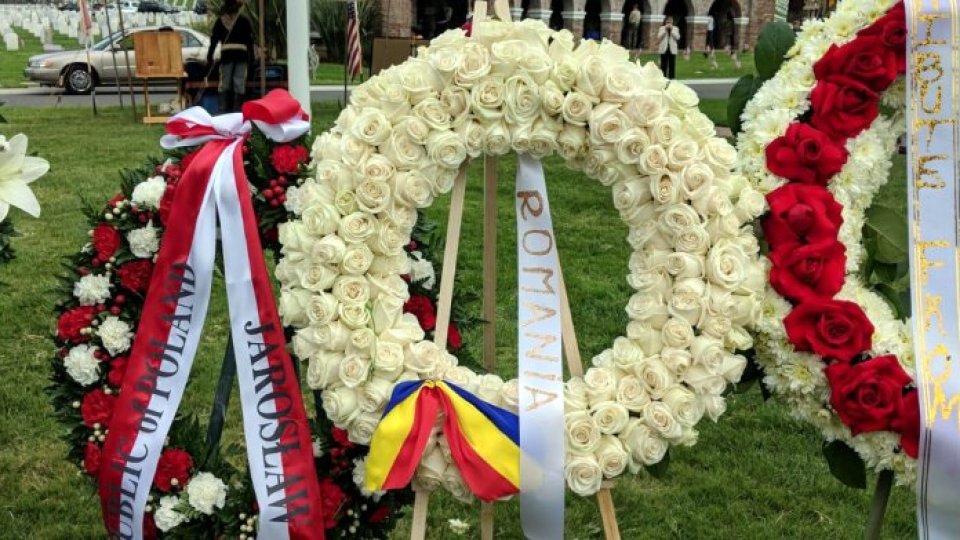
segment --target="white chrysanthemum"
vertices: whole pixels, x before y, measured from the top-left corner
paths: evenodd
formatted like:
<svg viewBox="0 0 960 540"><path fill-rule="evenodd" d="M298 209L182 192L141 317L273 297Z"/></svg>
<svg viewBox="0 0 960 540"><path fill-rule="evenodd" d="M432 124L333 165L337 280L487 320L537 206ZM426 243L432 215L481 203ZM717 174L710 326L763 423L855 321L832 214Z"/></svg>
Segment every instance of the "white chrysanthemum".
<svg viewBox="0 0 960 540"><path fill-rule="evenodd" d="M212 515L216 509L221 509L224 507L227 488L226 484L220 479L211 473L207 472L200 472L193 477L188 483L186 487L186 492L189 504L195 509L203 514Z"/></svg>
<svg viewBox="0 0 960 540"><path fill-rule="evenodd" d="M131 195L131 200L139 206L151 209L155 209L159 208L160 202L167 188L167 184L162 176L154 176L140 183L135 186Z"/></svg>
<svg viewBox="0 0 960 540"><path fill-rule="evenodd" d="M99 274L89 274L80 278L74 285L73 294L79 301L81 305L89 306L103 303L110 298L110 294L111 284L109 275Z"/></svg>
<svg viewBox="0 0 960 540"><path fill-rule="evenodd" d="M150 222L144 227L132 230L127 235L127 239L130 247L130 251L137 257L142 258L152 258L159 248L159 236L156 228Z"/></svg>
<svg viewBox="0 0 960 540"><path fill-rule="evenodd" d="M363 496L378 501L386 493L383 491L371 491L365 488L365 476L366 458L358 458L353 460L354 469L352 477L355 484Z"/></svg>
<svg viewBox="0 0 960 540"><path fill-rule="evenodd" d="M85 386L95 383L99 378L100 373L99 369L100 361L93 355L97 348L85 344L81 344L72 348L64 359L64 363L67 373L78 383Z"/></svg>
<svg viewBox="0 0 960 540"><path fill-rule="evenodd" d="M176 510L177 506L181 503L179 497L171 495L160 497L159 504L153 516L157 528L166 533L189 519L186 515Z"/></svg>
<svg viewBox="0 0 960 540"><path fill-rule="evenodd" d="M113 356L129 350L133 336L132 328L129 324L114 316L109 316L101 323L97 329L97 334L106 350Z"/></svg>
<svg viewBox="0 0 960 540"><path fill-rule="evenodd" d="M470 523L456 518L450 518L448 521L448 526L455 535L461 536L465 534L469 531L471 527Z"/></svg>
<svg viewBox="0 0 960 540"><path fill-rule="evenodd" d="M303 210L301 192L300 188L296 186L291 186L286 189L285 195L284 208L288 211L298 216L301 215Z"/></svg>
<svg viewBox="0 0 960 540"><path fill-rule="evenodd" d="M413 282L421 282L421 286L429 290L433 288L435 284L436 278L434 266L430 260L424 259L421 251L410 251L411 275Z"/></svg>

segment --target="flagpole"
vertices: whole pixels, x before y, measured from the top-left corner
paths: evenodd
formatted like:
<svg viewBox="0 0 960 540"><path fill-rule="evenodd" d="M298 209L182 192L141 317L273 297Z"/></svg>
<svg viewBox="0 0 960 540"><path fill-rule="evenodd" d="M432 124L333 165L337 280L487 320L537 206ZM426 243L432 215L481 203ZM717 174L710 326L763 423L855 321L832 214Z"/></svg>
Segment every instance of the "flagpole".
<svg viewBox="0 0 960 540"><path fill-rule="evenodd" d="M80 24L84 34L87 70L91 86L91 100L93 113L96 117L98 114L96 100L96 85L93 77L92 66L90 55L90 46L92 39L92 22L90 16L87 0L80 0L81 19Z"/></svg>
<svg viewBox="0 0 960 540"><path fill-rule="evenodd" d="M123 95L120 84L119 71L116 59L116 52L113 46L113 43L110 43L110 49L114 68L116 89L120 107L122 111L124 106ZM109 10L105 5L103 11L105 17L108 33L108 39L112 39L113 35L110 19Z"/></svg>
<svg viewBox="0 0 960 540"><path fill-rule="evenodd" d="M344 53L343 64L344 68L343 87L343 103L342 107L345 108L348 104L348 75L349 53L349 43L350 39L349 34L349 0L344 3L346 9L345 14L346 20L344 38Z"/></svg>
<svg viewBox="0 0 960 540"><path fill-rule="evenodd" d="M265 0L259 0L259 14L258 18L260 57L259 61L260 75L259 79L260 85L260 96L263 97L266 93L266 58L265 35L265 24L264 20L266 15L265 6Z"/></svg>
<svg viewBox="0 0 960 540"><path fill-rule="evenodd" d="M132 72L133 66L130 65L129 58L129 53L126 47L121 45L124 53L127 78L134 120L136 121L137 115L137 110L133 86L133 81ZM119 43L122 44L125 37L125 28L123 14L119 0L116 1L119 24L120 38ZM119 78L119 73L117 73L117 77Z"/></svg>

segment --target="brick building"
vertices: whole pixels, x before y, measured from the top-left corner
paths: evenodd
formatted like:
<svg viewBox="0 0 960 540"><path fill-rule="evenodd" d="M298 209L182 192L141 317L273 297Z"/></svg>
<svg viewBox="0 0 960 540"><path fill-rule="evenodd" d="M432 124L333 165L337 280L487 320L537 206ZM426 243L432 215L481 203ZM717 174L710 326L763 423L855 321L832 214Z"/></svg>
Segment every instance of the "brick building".
<svg viewBox="0 0 960 540"><path fill-rule="evenodd" d="M623 41L625 25L633 5L638 3L642 16L640 33L641 47L648 50L656 46L655 39L656 31L668 15L681 30L681 47L689 47L694 50L703 50L707 42L708 17L713 17L715 29L713 38L715 47L722 48L730 45L739 50L752 48L761 27L774 18L775 0L510 0L514 18L539 18L554 28L567 28L576 35L588 37L602 36L619 43ZM380 35L389 37L434 36L446 29L458 27L466 20L469 3L465 0L376 0L383 20ZM791 0L791 12L798 11L805 0Z"/></svg>

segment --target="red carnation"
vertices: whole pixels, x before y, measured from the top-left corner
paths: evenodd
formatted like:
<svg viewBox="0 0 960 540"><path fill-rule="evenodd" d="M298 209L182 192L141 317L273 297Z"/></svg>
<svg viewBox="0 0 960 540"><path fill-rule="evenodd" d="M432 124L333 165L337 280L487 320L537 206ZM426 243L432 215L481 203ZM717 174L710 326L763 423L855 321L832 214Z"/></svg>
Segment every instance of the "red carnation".
<svg viewBox="0 0 960 540"><path fill-rule="evenodd" d="M186 485L193 462L191 455L182 449L166 449L161 453L155 475L154 484L158 490L165 492L169 492L175 488L181 488ZM175 478L177 481L176 487L172 482Z"/></svg>
<svg viewBox="0 0 960 540"><path fill-rule="evenodd" d="M901 434L901 438L900 443L905 453L909 456L916 459L918 455L920 431L920 416L918 394L917 390L913 389L903 396L901 403L901 407L898 413L891 423L891 428L895 431Z"/></svg>
<svg viewBox="0 0 960 540"><path fill-rule="evenodd" d="M897 68L899 73L906 73L906 42L907 34L905 8L903 2L899 2L882 17L869 27L863 30L858 34L858 38L865 36L879 36L885 46L893 51L897 59Z"/></svg>
<svg viewBox="0 0 960 540"><path fill-rule="evenodd" d="M108 382L111 386L119 388L122 384L128 364L129 359L125 356L121 356L115 358L110 361L110 370L108 374Z"/></svg>
<svg viewBox="0 0 960 540"><path fill-rule="evenodd" d="M858 305L848 301L811 299L795 307L784 319L784 323L788 338L798 351L812 352L826 359L836 359L842 362L849 362L858 355L870 349L875 328Z"/></svg>
<svg viewBox="0 0 960 540"><path fill-rule="evenodd" d="M324 528L329 529L335 527L339 518L339 512L346 499L346 496L339 486L330 478L324 478L319 482L320 492L320 497L324 519Z"/></svg>
<svg viewBox="0 0 960 540"><path fill-rule="evenodd" d="M63 313L59 318L57 324L58 337L63 340L69 341L75 343L81 343L87 341L88 337L81 334L81 330L90 327L92 322L95 318L96 310L95 306L79 306Z"/></svg>
<svg viewBox="0 0 960 540"><path fill-rule="evenodd" d="M436 312L432 301L427 297L423 295L412 295L404 305L404 312L411 313L415 315L421 327L425 331L432 331L436 325Z"/></svg>
<svg viewBox="0 0 960 540"><path fill-rule="evenodd" d="M97 254L97 257L103 261L107 261L114 256L121 243L122 237L118 230L112 226L104 224L99 224L94 229L92 240L93 247Z"/></svg>
<svg viewBox="0 0 960 540"><path fill-rule="evenodd" d="M96 424L106 427L109 423L113 410L116 399L116 396L112 394L106 394L103 389L98 388L85 395L82 401L80 411L85 425L91 428Z"/></svg>
<svg viewBox="0 0 960 540"><path fill-rule="evenodd" d="M791 242L814 243L837 239L839 229L843 222L842 215L842 207L827 190L819 186L799 184L787 184L768 194L767 199L770 211L763 221L764 236L768 243L775 248L782 244Z"/></svg>
<svg viewBox="0 0 960 540"><path fill-rule="evenodd" d="M810 97L813 113L810 122L813 126L825 132L838 141L844 141L857 135L873 123L879 113L879 95L863 83L855 79L841 75L833 75L826 79L820 80L811 92Z"/></svg>
<svg viewBox="0 0 960 540"><path fill-rule="evenodd" d="M275 170L280 174L293 174L299 172L300 165L308 160L309 155L307 150L304 146L298 145L277 145L271 153L271 162Z"/></svg>
<svg viewBox="0 0 960 540"><path fill-rule="evenodd" d="M149 260L138 260L121 265L118 269L117 272L121 285L128 290L142 294L145 294L149 286L150 279L153 269L153 263Z"/></svg>
<svg viewBox="0 0 960 540"><path fill-rule="evenodd" d="M890 430L902 407L903 388L912 381L910 377L903 369L894 355L886 355L855 364L838 362L828 366L825 373L831 389L830 403L837 412L844 424L850 428L853 435L866 432Z"/></svg>
<svg viewBox="0 0 960 540"><path fill-rule="evenodd" d="M462 346L462 338L458 328L456 324L451 320L448 331L447 345L449 350L459 350Z"/></svg>
<svg viewBox="0 0 960 540"><path fill-rule="evenodd" d="M842 288L845 275L845 247L837 240L827 240L814 244L803 245L796 243L781 244L768 255L772 265L769 278L772 287L781 295L796 303L800 303L815 297L831 298Z"/></svg>
<svg viewBox="0 0 960 540"><path fill-rule="evenodd" d="M807 124L793 123L788 128L785 134L771 142L766 149L766 167L773 173L786 179L807 184L817 184L825 186L832 177L839 173L848 158L848 153L844 147L836 143L826 134Z"/></svg>
<svg viewBox="0 0 960 540"><path fill-rule="evenodd" d="M348 448L353 447L353 443L349 440L349 436L347 431L333 426L332 431L332 436L334 440L339 446Z"/></svg>
<svg viewBox="0 0 960 540"><path fill-rule="evenodd" d="M100 468L101 454L101 448L94 443L88 442L84 448L84 453L83 466L87 474L92 476L96 476Z"/></svg>
<svg viewBox="0 0 960 540"><path fill-rule="evenodd" d="M372 523L376 524L381 523L387 519L391 512L391 508L385 504L378 507L372 512L370 514L368 519Z"/></svg>
<svg viewBox="0 0 960 540"><path fill-rule="evenodd" d="M814 66L814 73L817 80L824 80L833 75L844 75L861 82L876 92L884 92L894 81L899 73L897 54L885 44L882 35L861 35L856 39L842 46L832 45L826 53Z"/></svg>

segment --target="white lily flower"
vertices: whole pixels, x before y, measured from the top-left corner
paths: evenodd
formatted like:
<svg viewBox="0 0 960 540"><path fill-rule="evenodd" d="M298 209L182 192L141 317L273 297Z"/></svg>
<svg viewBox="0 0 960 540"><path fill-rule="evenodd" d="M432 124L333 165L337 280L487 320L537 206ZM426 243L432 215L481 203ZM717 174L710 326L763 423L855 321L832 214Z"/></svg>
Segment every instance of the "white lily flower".
<svg viewBox="0 0 960 540"><path fill-rule="evenodd" d="M28 138L23 134L18 134L8 140L0 134L0 221L4 220L8 213L11 205L17 207L34 217L38 217L41 211L39 203L28 185L48 172L49 168L49 162L42 158L26 156Z"/></svg>

